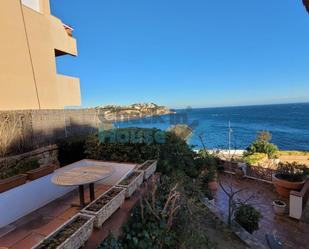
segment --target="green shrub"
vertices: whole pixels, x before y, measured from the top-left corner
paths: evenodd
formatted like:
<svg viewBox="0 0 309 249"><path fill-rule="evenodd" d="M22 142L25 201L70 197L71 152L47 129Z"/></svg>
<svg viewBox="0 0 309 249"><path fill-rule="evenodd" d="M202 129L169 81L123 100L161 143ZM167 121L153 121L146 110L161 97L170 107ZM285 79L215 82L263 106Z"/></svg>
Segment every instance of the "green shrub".
<svg viewBox="0 0 309 249"><path fill-rule="evenodd" d="M245 156L252 155L256 153L262 153L267 154L269 158L272 158L278 151L278 147L270 142L271 138L272 138L270 132L266 131L260 131L262 132L258 132L256 140L252 142L246 150Z"/></svg>
<svg viewBox="0 0 309 249"><path fill-rule="evenodd" d="M96 249L123 249L123 248L120 242L110 234L109 237Z"/></svg>
<svg viewBox="0 0 309 249"><path fill-rule="evenodd" d="M157 159L159 155L159 146L156 142L151 143L147 143L143 141L134 141L134 139L129 138L129 140L125 142L112 141L109 139L107 139L102 142L99 141L99 134L94 134L89 136L86 142L85 151L87 158L98 160L106 160L111 161L126 162L141 163L147 160L153 159ZM105 131L107 138L109 133L113 134L113 136L117 136L117 134L122 134L125 132L137 132L150 131L154 134L157 130L142 129L134 128L126 128L124 129L119 129L110 131Z"/></svg>
<svg viewBox="0 0 309 249"><path fill-rule="evenodd" d="M192 149L185 141L178 137L174 134L166 131L166 142L160 145L160 149L158 169L162 173L170 175L173 171L178 170L185 172L189 176L194 178L198 177L199 173L199 168L194 159L196 155Z"/></svg>
<svg viewBox="0 0 309 249"><path fill-rule="evenodd" d="M291 163L280 163L276 171L276 175L278 178L292 182L299 182L303 181L308 173L309 173L308 170L305 165L299 164L295 162Z"/></svg>
<svg viewBox="0 0 309 249"><path fill-rule="evenodd" d="M157 188L156 182L151 187L146 197L141 200L140 204L135 207L130 218L125 226L124 226L122 234L118 240L111 237L101 245L98 249L109 249L107 248L115 249L119 248L128 249L163 249L176 248L177 238L173 225L170 221L171 216L176 215L176 212L172 212L177 205L177 193L175 190L171 190L170 185L171 184L165 177L164 183ZM175 204L167 197L174 196Z"/></svg>
<svg viewBox="0 0 309 249"><path fill-rule="evenodd" d="M257 139L258 141L262 141L269 142L272 138L272 136L270 132L268 131L259 131L257 134Z"/></svg>
<svg viewBox="0 0 309 249"><path fill-rule="evenodd" d="M238 224L239 224L246 230L250 233L252 233L257 230L259 229L259 222L262 217L262 215L252 206L248 204L241 204L237 209L235 213L235 219Z"/></svg>
<svg viewBox="0 0 309 249"><path fill-rule="evenodd" d="M199 158L198 161L200 162L198 163L204 165L200 168L203 170L201 176L206 195L209 195L209 191L207 190L209 182L216 180L218 169L219 171L220 159L215 155L207 153L203 150L200 151L199 152Z"/></svg>
<svg viewBox="0 0 309 249"><path fill-rule="evenodd" d="M124 162L142 163L147 160L158 159L158 171L166 174L170 174L176 170L184 171L187 174L193 177L198 176L199 172L194 160L195 154L187 143L173 133L169 132L165 132L157 129L131 128L122 128L124 129L111 130L112 134L105 133L106 139L100 143L98 134L89 136L86 142L85 151L86 157L91 159ZM111 141L110 137L118 136L118 134L148 134L149 137L156 137L159 133L164 139L159 142L155 140L148 141L144 137L137 141L135 136L129 136L129 139L123 142L115 141Z"/></svg>
<svg viewBox="0 0 309 249"><path fill-rule="evenodd" d="M4 179L15 176L20 174L24 174L28 171L38 168L40 166L37 159L26 159L19 162L14 166L10 167L6 169L1 170L0 177L0 179Z"/></svg>
<svg viewBox="0 0 309 249"><path fill-rule="evenodd" d="M252 155L258 153L262 153L267 154L268 157L271 158L275 155L278 150L278 147L275 145L266 141L262 141L256 140L258 141L254 141L246 150L245 156Z"/></svg>
<svg viewBox="0 0 309 249"><path fill-rule="evenodd" d="M247 164L251 165L255 165L259 163L259 162L265 158L267 158L267 154L263 153L253 153L255 154L248 155L243 157L243 159Z"/></svg>
<svg viewBox="0 0 309 249"><path fill-rule="evenodd" d="M87 136L85 135L78 135L80 136L69 137L71 138L62 139L57 141L58 151L58 159L60 163L61 166L65 166L67 165L83 159L85 158L85 152L84 154L85 147L84 149Z"/></svg>

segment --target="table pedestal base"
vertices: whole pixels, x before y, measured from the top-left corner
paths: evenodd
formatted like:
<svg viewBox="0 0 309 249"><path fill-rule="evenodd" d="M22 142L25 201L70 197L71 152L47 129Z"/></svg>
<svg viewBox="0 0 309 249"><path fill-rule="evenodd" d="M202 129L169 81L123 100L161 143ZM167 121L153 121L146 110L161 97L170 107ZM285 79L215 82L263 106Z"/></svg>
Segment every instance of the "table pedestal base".
<svg viewBox="0 0 309 249"><path fill-rule="evenodd" d="M92 184L89 184L89 190L90 202L88 203L85 202L85 196L84 185L80 185L79 188L79 194L80 204L71 204L72 207L80 207L78 208L82 209L87 205L95 200L95 194L94 187L94 183L90 183Z"/></svg>

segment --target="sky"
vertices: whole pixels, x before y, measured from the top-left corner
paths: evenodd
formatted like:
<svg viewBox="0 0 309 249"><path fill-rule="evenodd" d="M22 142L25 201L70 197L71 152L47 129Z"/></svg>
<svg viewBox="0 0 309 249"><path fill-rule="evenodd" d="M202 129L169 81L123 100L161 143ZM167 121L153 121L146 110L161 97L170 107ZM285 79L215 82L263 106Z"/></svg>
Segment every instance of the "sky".
<svg viewBox="0 0 309 249"><path fill-rule="evenodd" d="M227 106L303 102L309 102L309 16L305 10L301 0L219 0L60 0L51 0L52 13L74 28L74 36L77 40L79 56L75 58L68 55L57 58L57 69L59 73L79 77L81 81L82 107L88 107L109 104L117 104L121 105L145 102L152 102L173 108Z"/></svg>

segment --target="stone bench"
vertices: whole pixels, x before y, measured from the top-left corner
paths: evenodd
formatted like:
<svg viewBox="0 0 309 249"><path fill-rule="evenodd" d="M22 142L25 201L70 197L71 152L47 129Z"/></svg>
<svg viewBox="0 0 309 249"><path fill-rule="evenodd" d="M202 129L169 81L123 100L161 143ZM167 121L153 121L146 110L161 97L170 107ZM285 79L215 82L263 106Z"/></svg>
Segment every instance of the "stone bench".
<svg viewBox="0 0 309 249"><path fill-rule="evenodd" d="M302 189L300 190L302 191L291 191L290 194L290 217L297 219L301 219L303 212L305 206L308 199L309 193L309 180L307 180Z"/></svg>

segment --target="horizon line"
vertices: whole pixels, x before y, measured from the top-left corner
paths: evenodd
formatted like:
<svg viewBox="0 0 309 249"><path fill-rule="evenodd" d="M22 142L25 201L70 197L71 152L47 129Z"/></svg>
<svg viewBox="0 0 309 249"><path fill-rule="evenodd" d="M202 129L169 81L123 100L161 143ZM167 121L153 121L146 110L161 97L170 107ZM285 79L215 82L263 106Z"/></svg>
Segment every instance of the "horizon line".
<svg viewBox="0 0 309 249"><path fill-rule="evenodd" d="M185 108L169 108L172 110L183 110L188 108L195 109L203 109L220 108L228 108L243 107L247 107L264 106L268 106L283 105L300 104L309 104L309 101L305 101L303 102L295 102L281 103L263 104L253 104L235 105L217 106L199 107L193 107L189 106Z"/></svg>

